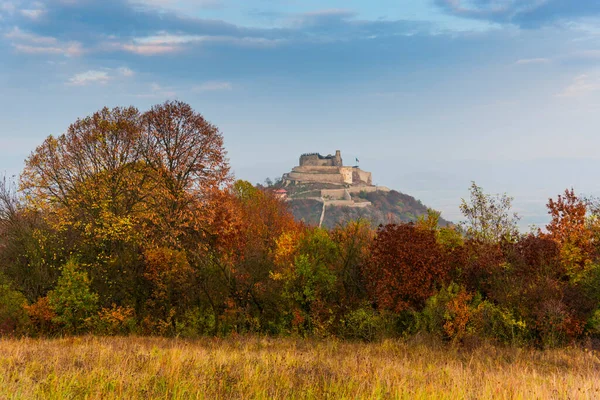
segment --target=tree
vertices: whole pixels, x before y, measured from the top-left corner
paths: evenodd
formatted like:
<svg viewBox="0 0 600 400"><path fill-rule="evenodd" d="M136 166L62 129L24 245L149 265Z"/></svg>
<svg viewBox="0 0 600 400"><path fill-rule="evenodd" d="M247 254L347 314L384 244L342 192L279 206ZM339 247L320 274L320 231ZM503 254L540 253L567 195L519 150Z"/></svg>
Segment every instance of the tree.
<svg viewBox="0 0 600 400"><path fill-rule="evenodd" d="M400 312L407 309L420 309L427 298L434 294L439 284L445 281L449 271L449 264L443 248L437 241L435 232L431 230L418 228L413 224L404 224L400 225L390 224L379 228L377 235L371 248L371 257L370 262L366 263L363 270L363 275L370 297L379 308Z"/></svg>
<svg viewBox="0 0 600 400"><path fill-rule="evenodd" d="M70 259L62 268L62 273L58 281L56 288L48 294L49 303L52 309L56 314L54 321L60 325L67 333L78 333L82 331L89 322L89 318L93 316L97 310L98 299L98 295L91 290L89 277L85 271L82 271L78 264L74 259Z"/></svg>
<svg viewBox="0 0 600 400"><path fill-rule="evenodd" d="M561 257L562 261L566 266L569 273L574 274L584 271L592 262L593 242L593 231L589 229L587 215L587 205L585 201L577 197L573 189L566 189L563 195L559 195L556 200L550 199L547 205L551 220L546 227L548 237L561 245Z"/></svg>
<svg viewBox="0 0 600 400"><path fill-rule="evenodd" d="M210 198L210 192L230 182L228 161L223 146L223 138L218 129L193 110L188 104L177 101L168 101L162 104L154 106L142 116L142 152L146 163L154 172L153 176L156 181L153 207L158 210L153 221L157 236L163 239L168 238L174 245L181 245L177 243L186 230L200 230L205 220L202 207Z"/></svg>
<svg viewBox="0 0 600 400"><path fill-rule="evenodd" d="M28 158L21 179L21 188L26 197L28 212L40 214L64 244L65 253L77 254L90 273L94 285L107 307L114 302L140 307L139 294L144 291L144 252L146 248L164 247L182 249L195 249L206 237L209 203L213 198L212 193L228 181L228 166L221 136L217 128L207 122L188 105L180 102L166 102L141 115L135 107L104 109L73 123L64 134L57 137L50 136Z"/></svg>
<svg viewBox="0 0 600 400"><path fill-rule="evenodd" d="M510 241L515 241L519 236L518 226L519 216L515 213L510 213L513 198L505 194L499 195L491 195L483 193L483 189L472 182L470 189L470 198L468 202L463 198L460 207L462 214L467 218L461 224L465 229L468 236L479 241L490 243L498 243L503 240Z"/></svg>

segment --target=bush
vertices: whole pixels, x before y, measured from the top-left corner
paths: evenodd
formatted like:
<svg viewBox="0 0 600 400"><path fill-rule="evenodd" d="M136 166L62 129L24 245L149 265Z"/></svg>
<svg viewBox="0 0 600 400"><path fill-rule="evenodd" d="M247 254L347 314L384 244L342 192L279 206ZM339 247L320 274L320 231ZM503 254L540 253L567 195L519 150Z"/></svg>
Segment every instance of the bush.
<svg viewBox="0 0 600 400"><path fill-rule="evenodd" d="M57 317L50 304L47 296L39 298L35 303L24 307L31 322L34 334L46 335L55 333L58 328L54 320Z"/></svg>
<svg viewBox="0 0 600 400"><path fill-rule="evenodd" d="M23 333L28 325L29 319L24 307L27 303L25 296L18 291L13 289L7 279L0 275L0 335L6 335Z"/></svg>
<svg viewBox="0 0 600 400"><path fill-rule="evenodd" d="M58 280L56 288L48 294L49 305L56 314L52 321L58 324L68 333L79 333L89 326L91 318L97 312L98 295L92 292L90 288L90 281L86 272L81 270L80 265L73 259L71 259L63 266L61 275Z"/></svg>
<svg viewBox="0 0 600 400"><path fill-rule="evenodd" d="M137 327L135 317L135 312L133 308L116 306L116 304L112 304L112 308L102 308L95 319L94 324L94 331L99 334L106 335L127 335L135 332Z"/></svg>
<svg viewBox="0 0 600 400"><path fill-rule="evenodd" d="M365 306L349 312L345 316L341 322L341 329L340 336L351 339L357 339L369 342L381 337L386 331L386 322L385 317L369 306Z"/></svg>
<svg viewBox="0 0 600 400"><path fill-rule="evenodd" d="M438 293L427 300L426 305L422 312L417 314L416 330L428 332L448 340L459 341L469 336L491 339L504 343L519 344L526 340L528 333L526 324L514 316L510 310L503 309L486 300L482 300L480 295L467 292L464 288L452 282L448 287L441 289Z"/></svg>

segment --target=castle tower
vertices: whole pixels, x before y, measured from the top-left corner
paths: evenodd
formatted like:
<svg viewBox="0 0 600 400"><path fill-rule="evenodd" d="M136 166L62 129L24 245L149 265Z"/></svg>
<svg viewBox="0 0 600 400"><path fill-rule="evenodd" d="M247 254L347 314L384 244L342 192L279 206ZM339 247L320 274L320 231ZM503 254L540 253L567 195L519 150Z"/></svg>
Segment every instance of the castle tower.
<svg viewBox="0 0 600 400"><path fill-rule="evenodd" d="M335 163L334 165L339 167L343 166L343 161L341 157L341 152L340 150L336 150L335 159Z"/></svg>

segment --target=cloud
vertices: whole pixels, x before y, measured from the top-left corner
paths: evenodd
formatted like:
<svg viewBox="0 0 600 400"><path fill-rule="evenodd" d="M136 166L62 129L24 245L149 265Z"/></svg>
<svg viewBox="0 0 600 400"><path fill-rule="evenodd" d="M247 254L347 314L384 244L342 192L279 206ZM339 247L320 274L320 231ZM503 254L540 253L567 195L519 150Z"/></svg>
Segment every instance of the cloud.
<svg viewBox="0 0 600 400"><path fill-rule="evenodd" d="M135 75L134 71L129 68L125 67L121 67L117 69L117 70L120 75L124 77L131 77Z"/></svg>
<svg viewBox="0 0 600 400"><path fill-rule="evenodd" d="M14 41L25 42L47 45L54 45L58 42L56 38L48 36L42 36L34 34L30 32L25 32L16 27L9 32L3 36Z"/></svg>
<svg viewBox="0 0 600 400"><path fill-rule="evenodd" d="M54 37L48 36L43 36L33 33L24 31L18 28L14 28L3 36L8 39L15 50L21 53L32 54L44 54L70 56L79 56L84 52L81 43L74 41L66 42L61 42Z"/></svg>
<svg viewBox="0 0 600 400"><path fill-rule="evenodd" d="M69 79L69 84L78 86L82 86L87 85L93 83L98 83L105 84L111 79L106 71L91 70L78 74Z"/></svg>
<svg viewBox="0 0 600 400"><path fill-rule="evenodd" d="M83 49L80 43L74 42L59 46L35 46L24 44L13 44L13 46L19 53L34 54L59 55L68 56L79 56L83 53Z"/></svg>
<svg viewBox="0 0 600 400"><path fill-rule="evenodd" d="M123 44L119 46L119 47L128 52L140 55L147 56L159 55L176 52L181 50L181 46L175 46L159 44L155 45L151 44Z"/></svg>
<svg viewBox="0 0 600 400"><path fill-rule="evenodd" d="M509 23L528 28L534 28L560 21L568 21L581 18L600 15L600 2L593 0L435 0L436 4L445 11L451 14L467 18L479 19L499 23Z"/></svg>
<svg viewBox="0 0 600 400"><path fill-rule="evenodd" d="M44 15L45 11L42 9L22 9L24 10L20 10L21 14L28 18L35 20L40 18L40 17Z"/></svg>
<svg viewBox="0 0 600 400"><path fill-rule="evenodd" d="M516 65L521 65L540 64L547 64L551 62L551 59L547 58L531 58L527 59L520 59L515 62Z"/></svg>
<svg viewBox="0 0 600 400"><path fill-rule="evenodd" d="M209 81L201 84L193 88L193 91L198 92L224 91L229 91L233 89L233 86L231 82L223 81Z"/></svg>
<svg viewBox="0 0 600 400"><path fill-rule="evenodd" d="M68 84L75 86L85 86L91 84L106 84L110 81L119 77L128 78L135 76L135 72L127 67L120 67L116 69L105 68L100 70L89 70L75 75L69 79Z"/></svg>
<svg viewBox="0 0 600 400"><path fill-rule="evenodd" d="M570 98L574 98L581 97L600 91L600 75L595 75L583 74L574 78L572 83L564 89L564 91L556 95L556 97Z"/></svg>
<svg viewBox="0 0 600 400"><path fill-rule="evenodd" d="M165 99L176 98L178 93L172 88L166 88L155 82L150 84L149 90L148 92L135 95L136 97L141 98L148 98L157 99L155 98Z"/></svg>
<svg viewBox="0 0 600 400"><path fill-rule="evenodd" d="M224 7L224 4L222 0L138 0L133 3L143 5L148 5L156 7L175 9L197 8L208 9L219 9Z"/></svg>

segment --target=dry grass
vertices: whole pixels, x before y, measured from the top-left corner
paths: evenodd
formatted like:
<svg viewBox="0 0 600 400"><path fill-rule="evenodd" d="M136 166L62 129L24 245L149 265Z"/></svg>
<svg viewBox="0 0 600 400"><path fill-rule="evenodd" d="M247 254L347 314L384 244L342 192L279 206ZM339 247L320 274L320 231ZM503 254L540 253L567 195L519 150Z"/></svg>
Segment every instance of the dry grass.
<svg viewBox="0 0 600 400"><path fill-rule="evenodd" d="M49 340L36 339L0 340L0 399L27 398L60 399L162 398L177 399L198 398L223 399L320 398L351 399L361 398L436 399L600 399L600 361L598 353L581 349L563 349L544 352L524 349L505 349L485 345L469 350L425 343L389 341L374 344L248 337L242 338L186 340L155 338L104 338L86 337Z"/></svg>

